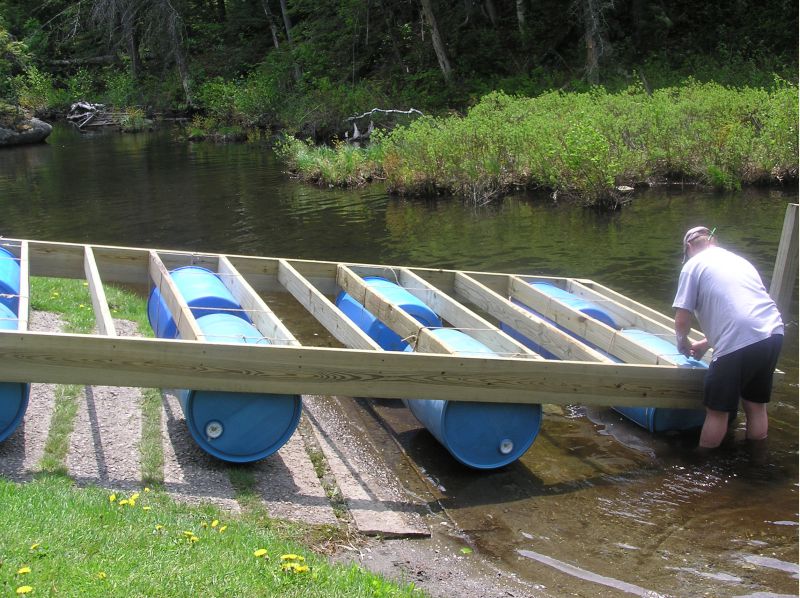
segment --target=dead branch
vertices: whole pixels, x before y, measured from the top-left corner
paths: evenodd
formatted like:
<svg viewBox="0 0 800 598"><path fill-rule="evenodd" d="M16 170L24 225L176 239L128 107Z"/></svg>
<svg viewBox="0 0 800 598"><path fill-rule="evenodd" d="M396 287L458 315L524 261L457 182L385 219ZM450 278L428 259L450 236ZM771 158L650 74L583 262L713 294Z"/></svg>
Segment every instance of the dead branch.
<svg viewBox="0 0 800 598"><path fill-rule="evenodd" d="M409 115L413 113L423 116L423 113L417 109L411 108L405 111L394 109L387 109L373 108L372 110L357 116L353 116L346 119L347 121L351 121L355 120L360 119L366 116L372 115L377 112L386 113L407 114Z"/></svg>

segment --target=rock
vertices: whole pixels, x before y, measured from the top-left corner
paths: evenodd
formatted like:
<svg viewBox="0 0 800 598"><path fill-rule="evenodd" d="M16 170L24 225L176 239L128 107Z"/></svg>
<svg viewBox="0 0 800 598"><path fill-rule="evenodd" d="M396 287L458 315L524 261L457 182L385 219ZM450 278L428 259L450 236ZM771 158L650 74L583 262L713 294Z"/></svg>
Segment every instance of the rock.
<svg viewBox="0 0 800 598"><path fill-rule="evenodd" d="M49 136L52 131L52 126L49 124L36 118L32 118L19 123L9 129L4 126L0 126L0 147L5 146L38 143L43 141Z"/></svg>
<svg viewBox="0 0 800 598"><path fill-rule="evenodd" d="M635 190L634 187L629 186L625 185L620 185L616 187L617 191L621 193L631 193Z"/></svg>

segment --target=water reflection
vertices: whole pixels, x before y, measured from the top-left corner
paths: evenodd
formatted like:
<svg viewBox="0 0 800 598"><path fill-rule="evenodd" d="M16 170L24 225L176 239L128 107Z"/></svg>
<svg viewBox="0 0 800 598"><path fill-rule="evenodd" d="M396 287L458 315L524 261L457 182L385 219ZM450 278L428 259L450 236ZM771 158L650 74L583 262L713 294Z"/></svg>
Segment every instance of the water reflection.
<svg viewBox="0 0 800 598"><path fill-rule="evenodd" d="M64 127L56 127L47 144L0 151L0 234L25 238L305 258L591 278L668 314L680 267L682 234L697 223L715 227L722 243L751 259L769 282L787 201L797 201L796 191L752 191L722 195L688 189L658 190L642 195L618 213L603 214L554 203L547 197L515 196L490 206L470 209L451 199L411 200L389 197L378 187L355 191L319 189L290 181L271 152L255 146L176 143L167 131L136 135L83 135ZM614 595L631 590L675 595L796 595L798 469L797 302L795 297L780 366L786 373L770 408L771 430L767 452L754 455L742 441L741 423L725 452L707 462L690 458L697 434L652 436L609 410L546 406L542 429L531 450L518 462L498 472L476 472L460 466L396 401L377 401L369 406L393 431L454 521L468 532L483 552L498 556L511 569L556 594ZM280 301L274 307L298 338L317 338L321 329L294 306Z"/></svg>

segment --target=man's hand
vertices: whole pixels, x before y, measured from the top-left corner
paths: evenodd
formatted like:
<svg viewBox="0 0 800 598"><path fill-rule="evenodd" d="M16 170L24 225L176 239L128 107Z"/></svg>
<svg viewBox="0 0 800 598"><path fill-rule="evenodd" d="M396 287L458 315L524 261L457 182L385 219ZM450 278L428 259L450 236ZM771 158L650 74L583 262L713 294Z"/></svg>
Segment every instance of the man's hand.
<svg viewBox="0 0 800 598"><path fill-rule="evenodd" d="M690 343L690 347L688 356L700 361L709 348L708 340L705 337L704 339Z"/></svg>

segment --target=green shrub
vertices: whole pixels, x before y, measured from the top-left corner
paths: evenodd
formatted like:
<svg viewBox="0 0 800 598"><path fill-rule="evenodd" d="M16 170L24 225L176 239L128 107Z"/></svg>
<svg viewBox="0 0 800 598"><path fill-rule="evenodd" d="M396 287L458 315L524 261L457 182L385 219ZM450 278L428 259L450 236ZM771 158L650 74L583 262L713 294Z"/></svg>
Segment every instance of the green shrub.
<svg viewBox="0 0 800 598"><path fill-rule="evenodd" d="M583 93L550 92L534 98L513 96L500 92L489 93L464 116L425 117L393 130L370 145L370 172L380 172L391 191L410 194L449 193L480 202L518 187L544 187L581 200L585 205L616 206L618 185L678 177L729 190L761 181L778 181L797 176L798 146L798 86L779 80L770 88L734 88L689 80L683 85L648 93L638 84L612 95L599 87ZM365 159L366 152L346 145L317 148L299 142L286 145L281 153L302 176L328 184L342 184L353 179L358 185L365 177L346 174L354 171L353 164Z"/></svg>

